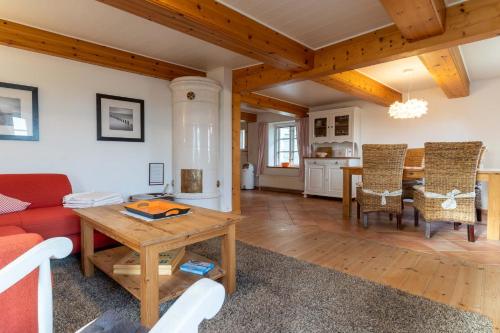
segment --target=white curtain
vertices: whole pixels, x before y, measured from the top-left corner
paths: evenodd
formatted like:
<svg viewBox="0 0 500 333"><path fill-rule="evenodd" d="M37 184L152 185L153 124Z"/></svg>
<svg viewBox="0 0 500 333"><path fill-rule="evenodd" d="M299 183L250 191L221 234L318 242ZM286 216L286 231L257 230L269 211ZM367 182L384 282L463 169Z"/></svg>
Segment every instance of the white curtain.
<svg viewBox="0 0 500 333"><path fill-rule="evenodd" d="M268 125L267 123L259 122L258 125L258 157L256 171L257 176L263 174L266 166L266 149L268 138Z"/></svg>
<svg viewBox="0 0 500 333"><path fill-rule="evenodd" d="M309 118L301 118L297 120L296 119L297 139L299 158L299 176L304 179L305 171L304 157L308 157L310 155L309 134Z"/></svg>

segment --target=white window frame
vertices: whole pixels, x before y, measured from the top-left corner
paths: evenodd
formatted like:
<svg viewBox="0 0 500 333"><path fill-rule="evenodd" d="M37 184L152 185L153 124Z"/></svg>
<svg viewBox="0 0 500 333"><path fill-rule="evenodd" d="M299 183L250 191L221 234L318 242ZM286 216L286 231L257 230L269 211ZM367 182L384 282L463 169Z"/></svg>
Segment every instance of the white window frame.
<svg viewBox="0 0 500 333"><path fill-rule="evenodd" d="M247 147L248 133L246 129L240 129L240 150L243 151L247 151L248 145Z"/></svg>
<svg viewBox="0 0 500 333"><path fill-rule="evenodd" d="M289 154L289 159L290 167L298 167L299 160L297 163L293 163L293 157L296 152L298 155L298 150L295 150L294 149L294 141L297 141L297 130L295 122L288 122L284 123L283 122L279 123L274 123L272 128L273 134L272 138L273 142L273 163L270 163L270 166L276 167L280 167L281 165L279 162L279 153L288 152ZM290 127L290 139L279 139L279 130L286 127ZM286 151L280 151L279 147L280 140L289 140L289 149ZM298 149L298 141L297 143L297 149Z"/></svg>

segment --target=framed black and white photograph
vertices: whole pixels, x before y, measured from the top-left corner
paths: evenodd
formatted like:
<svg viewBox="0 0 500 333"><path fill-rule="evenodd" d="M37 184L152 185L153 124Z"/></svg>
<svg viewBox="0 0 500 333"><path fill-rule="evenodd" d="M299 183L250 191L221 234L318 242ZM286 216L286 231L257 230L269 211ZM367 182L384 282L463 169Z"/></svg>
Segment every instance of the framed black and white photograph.
<svg viewBox="0 0 500 333"><path fill-rule="evenodd" d="M117 141L140 142L144 142L144 100L115 96L101 94L97 94L97 139L101 141Z"/></svg>
<svg viewBox="0 0 500 333"><path fill-rule="evenodd" d="M38 103L38 88L34 87L0 82L0 140L14 140L35 141L39 141L39 126Z"/></svg>

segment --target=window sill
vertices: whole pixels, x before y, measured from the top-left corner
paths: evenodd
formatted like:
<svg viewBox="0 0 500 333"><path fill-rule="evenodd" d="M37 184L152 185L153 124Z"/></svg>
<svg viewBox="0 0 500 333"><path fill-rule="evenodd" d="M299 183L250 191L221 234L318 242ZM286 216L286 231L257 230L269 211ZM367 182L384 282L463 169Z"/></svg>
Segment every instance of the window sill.
<svg viewBox="0 0 500 333"><path fill-rule="evenodd" d="M274 166L267 166L267 168L280 169L299 169L299 167L293 166L288 167Z"/></svg>

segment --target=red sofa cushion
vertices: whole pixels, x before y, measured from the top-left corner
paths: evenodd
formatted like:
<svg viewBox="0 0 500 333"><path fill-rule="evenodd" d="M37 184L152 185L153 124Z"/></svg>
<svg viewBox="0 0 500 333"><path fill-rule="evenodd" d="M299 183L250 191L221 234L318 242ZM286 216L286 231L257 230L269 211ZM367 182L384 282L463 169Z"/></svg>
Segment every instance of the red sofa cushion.
<svg viewBox="0 0 500 333"><path fill-rule="evenodd" d="M37 295L38 277L38 270L35 270L9 289L0 294L0 320L2 332L14 332L33 333L38 332L37 305L38 299ZM38 234L25 234L0 237L0 269L43 240Z"/></svg>
<svg viewBox="0 0 500 333"><path fill-rule="evenodd" d="M65 208L61 206L53 207L30 209L23 212L21 216L21 227L28 232L37 233L46 239L53 237L75 234L80 232L80 218L70 209Z"/></svg>
<svg viewBox="0 0 500 333"><path fill-rule="evenodd" d="M21 217L22 215L25 211L21 212L20 212L5 214L0 214L0 227L5 226L21 226Z"/></svg>
<svg viewBox="0 0 500 333"><path fill-rule="evenodd" d="M0 227L0 237L8 236L13 235L27 233L22 228L15 226L3 226L5 227Z"/></svg>
<svg viewBox="0 0 500 333"><path fill-rule="evenodd" d="M68 194L72 193L72 187L66 175L58 174L0 174L0 193L23 201L31 203L29 209L44 207L61 206L63 197Z"/></svg>

